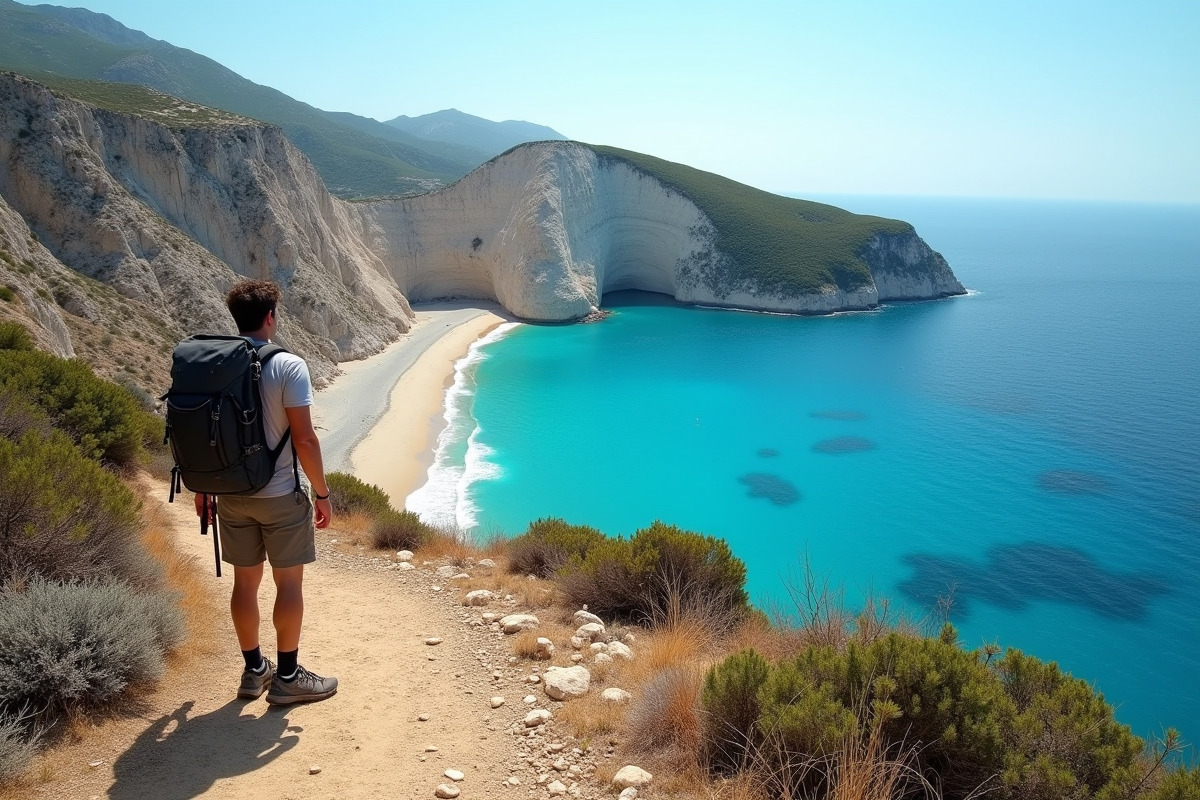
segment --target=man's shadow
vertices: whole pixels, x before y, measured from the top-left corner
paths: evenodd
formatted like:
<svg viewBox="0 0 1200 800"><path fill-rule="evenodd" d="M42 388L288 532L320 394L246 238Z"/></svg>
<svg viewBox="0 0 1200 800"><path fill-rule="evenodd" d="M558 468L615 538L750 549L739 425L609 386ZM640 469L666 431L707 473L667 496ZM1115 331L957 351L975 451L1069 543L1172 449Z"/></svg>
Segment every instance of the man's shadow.
<svg viewBox="0 0 1200 800"><path fill-rule="evenodd" d="M115 781L108 795L115 800L141 800L149 796L163 800L187 800L201 795L218 780L248 773L269 763L299 743L300 726L290 726L286 716L277 710L271 710L259 717L241 715L246 701L233 701L210 713L189 718L194 702L189 700L177 710L156 720L114 764Z"/></svg>

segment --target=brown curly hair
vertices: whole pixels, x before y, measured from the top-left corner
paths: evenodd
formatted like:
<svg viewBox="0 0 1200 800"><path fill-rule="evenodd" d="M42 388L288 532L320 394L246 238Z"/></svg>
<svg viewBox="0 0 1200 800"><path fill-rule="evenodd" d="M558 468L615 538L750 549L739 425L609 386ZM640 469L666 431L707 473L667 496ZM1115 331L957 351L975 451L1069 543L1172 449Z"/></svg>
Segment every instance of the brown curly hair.
<svg viewBox="0 0 1200 800"><path fill-rule="evenodd" d="M251 332L261 328L268 313L275 310L281 298L281 291L278 285L272 281L266 280L248 279L240 281L231 288L226 297L226 303L237 325L239 332Z"/></svg>

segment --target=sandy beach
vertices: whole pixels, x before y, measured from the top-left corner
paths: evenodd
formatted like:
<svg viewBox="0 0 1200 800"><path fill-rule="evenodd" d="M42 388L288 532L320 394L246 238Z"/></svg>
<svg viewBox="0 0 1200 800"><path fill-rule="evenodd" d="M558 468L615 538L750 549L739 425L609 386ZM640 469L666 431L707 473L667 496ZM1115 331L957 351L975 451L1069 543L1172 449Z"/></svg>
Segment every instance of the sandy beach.
<svg viewBox="0 0 1200 800"><path fill-rule="evenodd" d="M406 497L424 483L438 434L443 427L443 395L453 379L454 364L468 352L471 344L511 317L500 306L474 304L470 307L440 305L417 308L417 324L403 338L371 358L342 364L342 374L316 394L314 412L327 470L347 472L388 492L395 506L400 508Z"/></svg>

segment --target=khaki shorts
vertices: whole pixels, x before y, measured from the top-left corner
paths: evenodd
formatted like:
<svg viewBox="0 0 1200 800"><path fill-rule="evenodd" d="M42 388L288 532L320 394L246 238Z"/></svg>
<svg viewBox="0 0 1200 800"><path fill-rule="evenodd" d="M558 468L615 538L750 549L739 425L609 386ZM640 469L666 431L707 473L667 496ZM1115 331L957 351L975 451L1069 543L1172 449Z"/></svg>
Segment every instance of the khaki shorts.
<svg viewBox="0 0 1200 800"><path fill-rule="evenodd" d="M220 525L220 538L224 561L235 566L250 567L259 565L267 558L273 568L285 568L314 562L316 558L313 507L306 491L298 497L293 493L271 498L261 498L250 496L220 496L218 503L218 514Z"/></svg>

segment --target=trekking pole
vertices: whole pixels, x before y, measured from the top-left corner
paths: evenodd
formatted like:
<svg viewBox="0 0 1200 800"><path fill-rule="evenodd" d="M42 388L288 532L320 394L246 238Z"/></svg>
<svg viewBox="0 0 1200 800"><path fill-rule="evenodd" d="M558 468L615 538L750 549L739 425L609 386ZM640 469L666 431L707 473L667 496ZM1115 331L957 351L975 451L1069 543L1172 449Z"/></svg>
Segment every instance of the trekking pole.
<svg viewBox="0 0 1200 800"><path fill-rule="evenodd" d="M201 535L208 535L208 531L211 511L213 527L213 539L216 573L217 578L222 576L221 565L219 535L219 524L216 511L217 501L215 496L211 496L206 493L203 497L201 519Z"/></svg>

